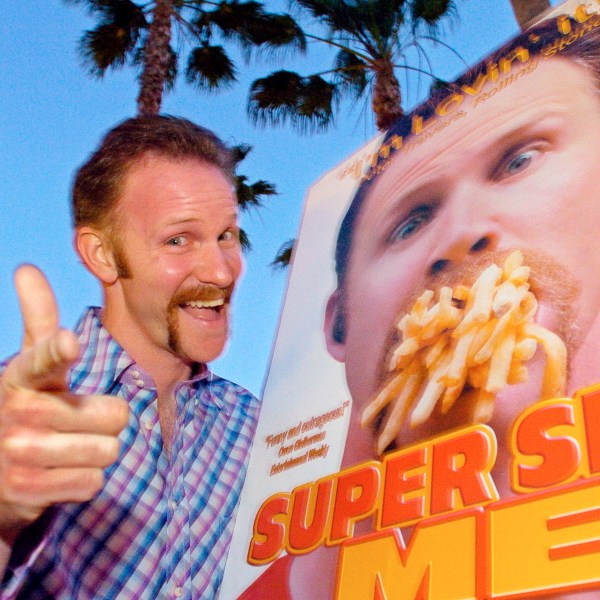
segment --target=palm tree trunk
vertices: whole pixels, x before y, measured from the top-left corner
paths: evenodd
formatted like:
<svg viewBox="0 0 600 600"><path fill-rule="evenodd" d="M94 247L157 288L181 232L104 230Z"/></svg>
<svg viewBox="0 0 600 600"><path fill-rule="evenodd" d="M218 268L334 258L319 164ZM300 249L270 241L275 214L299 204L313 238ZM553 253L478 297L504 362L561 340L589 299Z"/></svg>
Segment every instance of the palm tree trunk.
<svg viewBox="0 0 600 600"><path fill-rule="evenodd" d="M550 8L549 0L510 0L514 14L519 25L522 30L526 29L526 27L534 18L547 9Z"/></svg>
<svg viewBox="0 0 600 600"><path fill-rule="evenodd" d="M148 36L144 49L144 66L140 81L140 91L137 99L138 115L152 115L159 114L169 65L170 54L171 18L173 9L170 0L156 0L152 15L152 21L149 27Z"/></svg>
<svg viewBox="0 0 600 600"><path fill-rule="evenodd" d="M399 83L394 73L393 64L388 60L382 59L374 66L375 74L375 82L373 91L372 108L376 117L376 126L379 131L384 131L390 128L404 113L401 106L401 95Z"/></svg>

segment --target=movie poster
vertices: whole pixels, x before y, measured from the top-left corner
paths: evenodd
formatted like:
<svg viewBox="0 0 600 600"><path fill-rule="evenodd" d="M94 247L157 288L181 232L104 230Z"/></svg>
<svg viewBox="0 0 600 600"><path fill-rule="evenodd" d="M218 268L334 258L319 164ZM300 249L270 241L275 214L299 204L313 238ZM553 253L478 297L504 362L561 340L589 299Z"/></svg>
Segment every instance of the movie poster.
<svg viewBox="0 0 600 600"><path fill-rule="evenodd" d="M505 598L600 598L600 183L600 2L568 2L432 96L391 130L369 143L310 188L265 389L262 411L220 599L451 600Z"/></svg>

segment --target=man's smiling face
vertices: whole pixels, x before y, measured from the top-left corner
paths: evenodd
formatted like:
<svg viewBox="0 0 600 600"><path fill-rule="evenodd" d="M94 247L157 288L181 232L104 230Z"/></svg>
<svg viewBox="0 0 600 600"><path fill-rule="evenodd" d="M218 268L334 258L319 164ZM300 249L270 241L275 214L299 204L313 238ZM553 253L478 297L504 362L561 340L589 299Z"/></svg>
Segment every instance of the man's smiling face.
<svg viewBox="0 0 600 600"><path fill-rule="evenodd" d="M129 168L115 211L118 225L115 229L120 238L116 244L129 276L119 278L122 297L119 319L135 337L137 345L170 353L187 363L211 361L221 353L228 337L230 299L242 266L237 219L237 203L230 183L218 168L196 159L176 160L149 154Z"/></svg>
<svg viewBox="0 0 600 600"><path fill-rule="evenodd" d="M600 306L600 186L596 180L600 148L600 100L591 74L573 63L559 58L540 62L534 70L517 79L489 99L476 105L462 103L467 115L405 155L400 152L372 186L355 225L348 268L342 291L335 296L330 310L328 347L334 356L346 363L346 378L355 404L360 412L381 386L383 360L389 345L389 335L415 295L427 288L437 286L440 278L452 281L465 266L475 261L482 266L496 261L497 253L519 248L531 260L532 276L540 307L535 320L561 334L573 329L582 333L570 347L573 361L592 350L582 337L597 323ZM544 361L540 351L532 361L530 383L500 394L494 416L499 430L506 429L519 411L535 400ZM455 417L423 426L423 430L401 431L400 445L462 423L458 412ZM332 313L345 313L345 339L336 341L331 334ZM570 315L556 308L556 295L571 302ZM594 382L598 372L587 374Z"/></svg>

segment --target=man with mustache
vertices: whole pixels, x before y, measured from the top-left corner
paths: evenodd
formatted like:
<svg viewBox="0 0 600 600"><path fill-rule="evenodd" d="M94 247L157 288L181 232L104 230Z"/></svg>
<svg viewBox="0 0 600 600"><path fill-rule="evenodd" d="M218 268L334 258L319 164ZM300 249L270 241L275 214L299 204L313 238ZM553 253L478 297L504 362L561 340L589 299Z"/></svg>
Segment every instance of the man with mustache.
<svg viewBox="0 0 600 600"><path fill-rule="evenodd" d="M345 364L346 380L354 402L342 468L376 457L375 445L380 425L363 429L359 423L364 410L388 379L389 350L397 339L397 324L425 289L437 290L443 285L470 284L491 263L501 265L510 251L521 250L531 270L531 288L540 303L534 321L561 336L567 347L569 371L566 395L600 381L599 348L600 330L600 187L597 182L597 164L600 153L600 67L599 17L579 14L580 21L553 19L516 39L430 99L385 135L377 163L360 187L342 223L336 247L337 288L328 300L324 327L329 354ZM540 349L528 363L528 382L506 387L497 395L490 423L498 439L498 455L492 475L501 498L511 494L506 440L511 424L524 409L539 399L545 363L545 355ZM430 418L413 429L406 419L390 448L401 448L473 422L460 397L446 415L437 406ZM329 586L292 596L299 598L317 598L332 594L337 552L322 548L291 563L290 589L298 589L306 575L318 568L330 571ZM549 595L553 598L596 598L597 592ZM371 526L367 519L358 524L355 535L368 532ZM513 57L502 66L502 58Z"/></svg>
<svg viewBox="0 0 600 600"><path fill-rule="evenodd" d="M594 359L600 325L600 286L596 274L600 265L600 249L595 241L600 223L600 189L595 181L596 157L600 156L598 78L590 57L586 64L574 46L550 59L533 53L559 34L554 21L537 29L538 39L526 62L513 61L510 73L523 72L489 99L464 95L461 117L406 153L397 148L382 171L362 184L341 226L336 253L337 288L330 297L326 312L325 331L329 353L345 364L347 381L358 413L377 394L387 374L386 360L397 324L425 289L437 290L443 285L470 284L491 263L500 264L512 250L521 250L531 270L531 288L541 304L534 319L566 340L570 366L568 394L599 380L600 374ZM507 426L538 395L545 357L539 351L529 365L529 382L504 389L497 398L492 423L502 446ZM436 414L421 426L411 429L406 424L394 443L400 447L461 425L466 415ZM372 448L372 432L361 429L353 418L352 447L347 451L357 453L356 442ZM473 79L498 58L492 57L450 87L450 93ZM600 57L600 38L597 27L580 40ZM496 54L505 57L513 48L523 46L522 37ZM383 146L408 125L403 122L387 134ZM421 110L439 104L440 95ZM404 146L415 139L405 134Z"/></svg>
<svg viewBox="0 0 600 600"><path fill-rule="evenodd" d="M73 189L74 245L85 267L97 278L103 290L103 308L88 308L74 332L58 328L58 312L52 292L42 273L30 265L17 269L15 283L24 321L23 350L9 361L0 380L0 551L6 567L0 593L1 598L158 598L213 598L219 589L258 411L258 401L246 390L211 373L205 364L220 355L228 338L231 296L242 268L232 154L214 134L183 119L161 116L131 118L110 131L76 176Z"/></svg>

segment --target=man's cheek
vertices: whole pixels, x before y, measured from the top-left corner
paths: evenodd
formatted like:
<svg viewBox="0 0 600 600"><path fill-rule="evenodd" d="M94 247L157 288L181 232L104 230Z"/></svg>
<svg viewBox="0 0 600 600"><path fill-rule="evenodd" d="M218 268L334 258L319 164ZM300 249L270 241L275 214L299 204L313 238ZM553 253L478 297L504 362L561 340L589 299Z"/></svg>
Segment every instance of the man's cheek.
<svg viewBox="0 0 600 600"><path fill-rule="evenodd" d="M174 281L182 278L186 271L191 271L191 267L186 269L186 265L179 259L178 260L175 256L157 263L156 274L159 280L162 280L165 284L169 281Z"/></svg>
<svg viewBox="0 0 600 600"><path fill-rule="evenodd" d="M379 378L382 349L383 344L375 336L373 329L364 331L358 338L349 335L346 347L346 378L353 401L358 403L361 411L377 392L379 384Z"/></svg>

